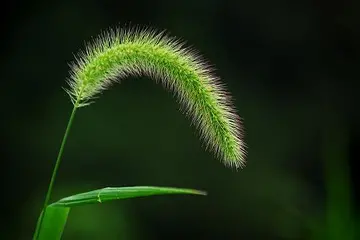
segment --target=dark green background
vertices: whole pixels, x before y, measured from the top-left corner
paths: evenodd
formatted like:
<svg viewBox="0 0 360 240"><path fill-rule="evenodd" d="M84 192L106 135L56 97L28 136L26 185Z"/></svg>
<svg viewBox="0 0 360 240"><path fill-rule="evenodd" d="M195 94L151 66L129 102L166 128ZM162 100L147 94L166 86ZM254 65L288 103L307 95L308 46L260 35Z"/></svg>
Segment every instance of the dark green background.
<svg viewBox="0 0 360 240"><path fill-rule="evenodd" d="M167 196L128 200L95 206L82 207L72 210L63 239L346 239L350 239L355 225L359 226L358 208L359 192L354 191L358 182L354 163L359 157L359 95L360 1L270 1L262 0L240 1L207 0L165 1L65 1L12 1L2 7L3 26L1 63L2 145L2 220L1 239L30 239L42 204L58 149L72 106L69 98L63 90L73 56L90 39L109 27L139 24L167 30L172 35L184 39L212 63L234 97L237 109L244 121L248 148L247 167L239 171L226 168L201 146L197 131L189 124L172 95L148 78L129 78L107 90L93 105L78 111L67 145L56 183L53 200L75 193L108 186L152 185L197 188L208 191L208 197L184 196Z"/></svg>

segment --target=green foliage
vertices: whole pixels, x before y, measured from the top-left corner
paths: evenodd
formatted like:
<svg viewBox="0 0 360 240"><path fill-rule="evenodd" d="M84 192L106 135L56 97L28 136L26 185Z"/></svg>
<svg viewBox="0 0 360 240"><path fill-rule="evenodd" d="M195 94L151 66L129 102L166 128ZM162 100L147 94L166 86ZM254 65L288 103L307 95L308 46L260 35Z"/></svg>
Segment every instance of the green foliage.
<svg viewBox="0 0 360 240"><path fill-rule="evenodd" d="M39 219L39 222L42 221L41 227L39 228L39 232L38 239L41 240L60 240L67 220L70 209L69 207L61 207L48 206L45 211L42 212Z"/></svg>
<svg viewBox="0 0 360 240"><path fill-rule="evenodd" d="M61 238L70 211L70 207L87 205L88 204L98 204L109 201L123 199L155 195L178 194L185 194L206 195L206 192L191 189L171 188L147 186L139 186L135 187L127 187L111 188L109 187L78 194L64 198L48 206L44 212L43 211L38 221L42 221L41 227L39 230L38 240L44 240L54 239L57 240ZM42 215L45 211L45 216Z"/></svg>
<svg viewBox="0 0 360 240"><path fill-rule="evenodd" d="M134 187L109 187L91 191L70 196L62 199L50 205L56 207L71 207L81 205L101 203L109 201L123 199L139 197L156 195L175 194L185 194L206 195L206 192L191 189L171 188L162 187L144 186L138 186Z"/></svg>
<svg viewBox="0 0 360 240"><path fill-rule="evenodd" d="M70 207L104 202L119 199L165 194L190 194L205 195L204 192L188 189L146 187L105 188L75 195L62 199L55 203L49 205L49 201L68 135L77 109L90 104L92 99L119 78L129 75L145 75L162 82L165 87L174 92L184 109L185 113L191 116L194 124L199 128L202 137L207 145L227 166L242 167L245 161L245 146L242 140L242 131L239 117L236 113L228 94L223 86L207 64L189 48L182 48L183 44L173 38L169 38L163 33L159 33L149 30L131 29L113 31L103 34L92 44L88 45L85 52L80 52L76 62L72 67L69 83L70 88L66 90L70 96L74 106L62 141L44 203L43 212L40 216L33 239L60 239L66 222Z"/></svg>

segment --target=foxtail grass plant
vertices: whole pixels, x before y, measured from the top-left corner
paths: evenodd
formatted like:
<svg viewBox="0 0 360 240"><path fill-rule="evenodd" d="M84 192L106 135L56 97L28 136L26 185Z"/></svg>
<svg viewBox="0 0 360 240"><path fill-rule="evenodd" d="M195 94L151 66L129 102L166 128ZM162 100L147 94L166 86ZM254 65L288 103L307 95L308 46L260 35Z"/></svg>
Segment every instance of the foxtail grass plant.
<svg viewBox="0 0 360 240"><path fill-rule="evenodd" d="M215 156L227 166L240 169L245 163L245 145L242 139L243 132L240 119L232 102L230 94L226 90L224 85L214 73L213 69L192 49L188 47L184 47L184 43L164 33L145 28L123 29L111 30L102 34L95 40L86 46L85 50L78 53L76 60L72 65L66 91L69 95L73 104L73 108L69 120L60 148L47 192L42 212L39 218L33 239L60 239L71 207L85 204L100 203L117 199L163 194L194 194L205 195L206 193L199 190L145 186L141 187L105 188L75 195L65 198L51 204L49 202L67 138L77 110L93 103L95 98L114 83L130 75L135 76L146 76L160 83L167 89L173 92L181 106L182 111L188 116L199 131L201 138L207 149L213 152Z"/></svg>

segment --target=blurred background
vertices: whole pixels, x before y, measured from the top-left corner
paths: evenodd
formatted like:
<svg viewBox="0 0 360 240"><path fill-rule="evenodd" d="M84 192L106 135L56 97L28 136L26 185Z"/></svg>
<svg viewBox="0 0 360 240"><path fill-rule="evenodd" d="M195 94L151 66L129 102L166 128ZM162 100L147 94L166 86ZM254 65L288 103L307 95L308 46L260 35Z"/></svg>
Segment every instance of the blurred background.
<svg viewBox="0 0 360 240"><path fill-rule="evenodd" d="M204 189L210 194L206 197L190 196L161 196L134 199L84 207L75 208L71 211L63 239L281 239L360 239L359 184L355 164L359 157L360 128L359 124L360 30L360 1L346 1L304 0L284 1L275 0L229 1L220 0L146 1L79 0L80 1L9 1L2 8L2 47L1 62L2 84L1 90L2 114L2 168L1 239L31 239L47 188L58 150L72 107L70 100L64 90L70 62L85 43L105 29L138 24L166 30L172 35L184 39L212 63L234 97L237 109L244 122L248 154L246 167L238 171L226 168L201 146L197 131L180 111L175 99L149 78L127 78L107 91L92 105L78 111L66 147L53 194L53 201L65 196L108 186L155 185Z"/></svg>

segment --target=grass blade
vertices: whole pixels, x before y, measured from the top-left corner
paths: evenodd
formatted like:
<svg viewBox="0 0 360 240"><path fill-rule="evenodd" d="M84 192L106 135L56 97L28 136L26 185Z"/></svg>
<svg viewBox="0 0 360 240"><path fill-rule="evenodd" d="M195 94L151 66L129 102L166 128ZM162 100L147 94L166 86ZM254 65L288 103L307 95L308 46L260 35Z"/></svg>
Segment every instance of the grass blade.
<svg viewBox="0 0 360 240"><path fill-rule="evenodd" d="M187 194L202 195L206 195L206 192L191 189L175 188L162 187L144 186L137 186L133 187L109 187L91 191L74 195L62 199L50 205L56 207L62 206L65 207L70 207L82 205L101 203L114 200L115 200L156 195L179 194Z"/></svg>
<svg viewBox="0 0 360 240"><path fill-rule="evenodd" d="M48 206L43 217L42 223L38 233L38 240L60 240L67 220L70 209L71 208L65 207L60 207ZM44 213L42 211L41 215ZM39 221L41 217L41 216L40 216Z"/></svg>

